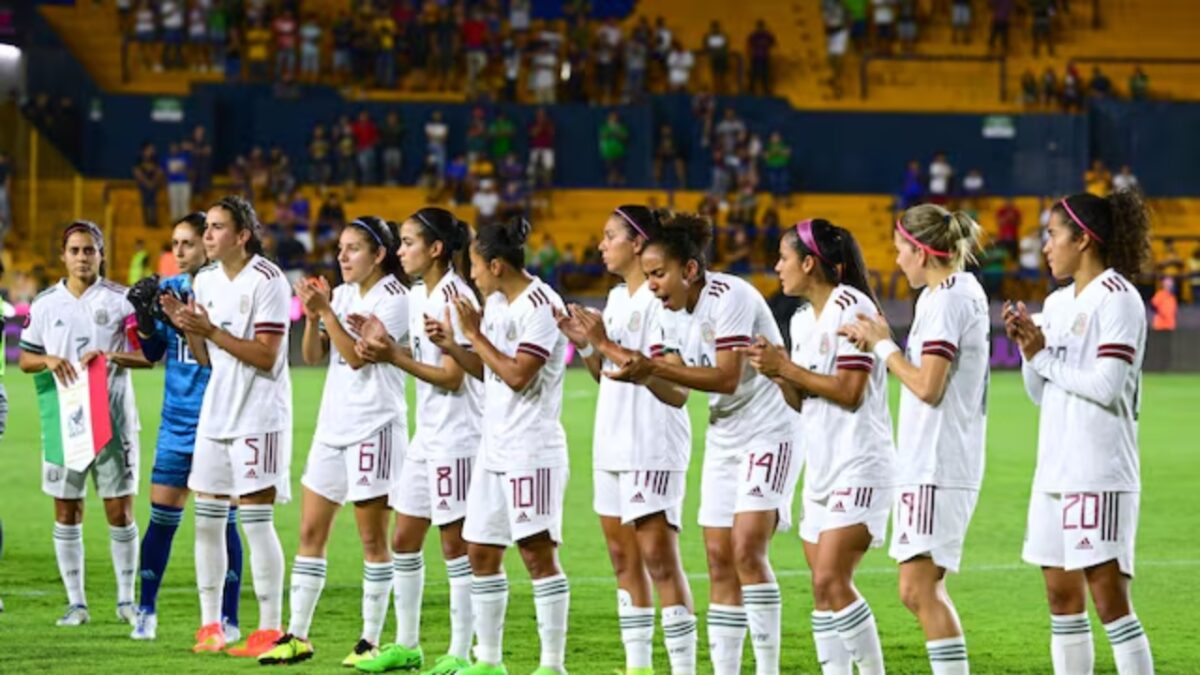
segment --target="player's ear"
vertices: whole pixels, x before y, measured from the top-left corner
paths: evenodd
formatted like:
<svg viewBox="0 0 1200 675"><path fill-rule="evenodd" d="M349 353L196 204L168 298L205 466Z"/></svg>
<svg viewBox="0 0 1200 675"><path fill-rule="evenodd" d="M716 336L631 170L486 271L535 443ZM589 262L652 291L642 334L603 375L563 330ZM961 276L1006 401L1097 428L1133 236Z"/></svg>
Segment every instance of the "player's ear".
<svg viewBox="0 0 1200 675"><path fill-rule="evenodd" d="M429 247L430 257L436 260L442 257L445 249L445 245L443 241L439 240L435 240Z"/></svg>

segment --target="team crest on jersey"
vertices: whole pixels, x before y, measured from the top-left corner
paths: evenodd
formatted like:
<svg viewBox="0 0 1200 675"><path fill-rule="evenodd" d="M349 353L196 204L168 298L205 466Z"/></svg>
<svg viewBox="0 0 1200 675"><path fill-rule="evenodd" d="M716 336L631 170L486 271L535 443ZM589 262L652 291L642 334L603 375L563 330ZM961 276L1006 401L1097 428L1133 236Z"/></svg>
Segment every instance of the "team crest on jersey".
<svg viewBox="0 0 1200 675"><path fill-rule="evenodd" d="M635 332L639 331L641 327L642 319L640 312L634 311L630 317L628 325L628 330L631 332Z"/></svg>
<svg viewBox="0 0 1200 675"><path fill-rule="evenodd" d="M108 312L104 309L97 309L94 315L94 320L97 325L104 325L108 323L109 319Z"/></svg>
<svg viewBox="0 0 1200 675"><path fill-rule="evenodd" d="M829 334L822 334L820 343L819 348L819 353L822 355L828 354L832 347L831 340Z"/></svg>
<svg viewBox="0 0 1200 675"><path fill-rule="evenodd" d="M50 483L58 482L62 477L62 469L56 466L54 467L50 467L46 469L46 481Z"/></svg>
<svg viewBox="0 0 1200 675"><path fill-rule="evenodd" d="M506 339L509 341L513 341L517 339L517 329L514 323L510 322L507 326L506 333Z"/></svg>
<svg viewBox="0 0 1200 675"><path fill-rule="evenodd" d="M250 297L247 295L242 295L240 299L239 308L240 313L245 314L249 312L251 306Z"/></svg>
<svg viewBox="0 0 1200 675"><path fill-rule="evenodd" d="M1072 326L1072 333L1077 336L1082 336L1086 330L1088 318L1086 313L1080 313L1076 318Z"/></svg>
<svg viewBox="0 0 1200 675"><path fill-rule="evenodd" d="M707 322L702 324L701 329L701 336L704 342L710 344L715 342L715 332L713 326Z"/></svg>

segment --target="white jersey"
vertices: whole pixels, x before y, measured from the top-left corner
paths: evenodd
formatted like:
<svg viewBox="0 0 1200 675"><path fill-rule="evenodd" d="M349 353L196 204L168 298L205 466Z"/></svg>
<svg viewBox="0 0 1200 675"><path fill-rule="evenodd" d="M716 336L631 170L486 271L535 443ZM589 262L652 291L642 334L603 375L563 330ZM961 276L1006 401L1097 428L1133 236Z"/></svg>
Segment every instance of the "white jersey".
<svg viewBox="0 0 1200 675"><path fill-rule="evenodd" d="M741 278L723 273L706 272L705 284L693 312L661 312L660 319L663 329L664 350L676 350L689 367L715 368L717 352L751 345L755 337L761 335L773 344L783 344L782 336L765 300L753 286ZM778 386L753 368L746 360L737 388L733 394L708 393L710 419L706 448L706 458L717 459L737 456L757 439L777 440L792 437L795 414L787 405Z"/></svg>
<svg viewBox="0 0 1200 675"><path fill-rule="evenodd" d="M685 408L677 408L661 402L646 387L600 377L593 442L593 469L610 471L687 471L691 446L690 422ZM632 294L624 283L610 291L603 315L607 337L621 347L648 356L656 356L662 353L662 332L659 316L667 311L645 282ZM605 359L601 370L617 370L618 366Z"/></svg>
<svg viewBox="0 0 1200 675"><path fill-rule="evenodd" d="M1101 274L1077 295L1074 283L1053 293L1046 300L1040 320L1047 346L1034 360L1035 367L1040 357L1056 360L1065 368L1078 371L1094 370L1101 359L1116 358L1131 364L1114 403L1107 407L1069 391L1051 379L1045 380L1041 401L1037 466L1033 490L1053 493L1074 492L1140 492L1140 476L1137 434L1141 374L1146 336L1145 308L1133 285L1112 269Z"/></svg>
<svg viewBox="0 0 1200 675"><path fill-rule="evenodd" d="M77 299L68 289L65 279L39 294L32 304L20 337L20 348L31 353L54 356L75 363L87 352L97 350L108 352L130 352L138 350L133 325L130 320L135 310L126 298L126 288L101 277ZM109 360L107 380L111 419L114 433L129 440L140 428L129 369L117 365Z"/></svg>
<svg viewBox="0 0 1200 675"><path fill-rule="evenodd" d="M942 400L936 405L928 405L906 387L902 387L899 414L897 483L901 485L935 485L940 487L979 489L984 472L986 428L986 401L988 384L990 319L986 295L974 275L958 271L936 287L924 289L917 301L914 320L908 336L906 355L910 362L919 365L926 354L943 357L951 363Z"/></svg>
<svg viewBox="0 0 1200 675"><path fill-rule="evenodd" d="M886 488L894 485L893 466L895 451L892 439L892 425L888 407L886 369L873 355L859 351L850 340L838 335L840 327L856 322L859 314L874 316L879 310L867 295L849 286L840 285L833 290L819 317L810 303L798 310L791 321L792 360L800 366L820 375L835 376L838 369L869 371L869 377L863 402L857 410L851 411L821 397L806 397L801 412L802 444L807 454L804 493L806 499L821 502L833 489L854 488Z"/></svg>
<svg viewBox="0 0 1200 675"><path fill-rule="evenodd" d="M487 299L482 320L484 334L497 350L509 358L524 353L542 359L544 364L522 391L515 391L485 365L484 421L483 440L480 459L487 470L498 472L565 467L568 463L566 439L560 419L562 405L566 339L558 329L553 310L563 310L563 301L549 286L534 278L528 286L511 304L501 292L494 293Z"/></svg>
<svg viewBox="0 0 1200 675"><path fill-rule="evenodd" d="M483 384L467 374L456 391L444 390L416 377L416 428L408 456L418 459L433 457L468 457L477 453L481 434ZM463 337L453 303L456 298L466 298L477 310L479 306L472 288L452 270L446 273L432 290L422 283L415 284L409 296L409 334L411 351L415 360L426 365L442 367L443 351L426 338L424 322L426 316L442 321L448 308L456 339L461 345L469 347L470 343Z"/></svg>
<svg viewBox="0 0 1200 675"><path fill-rule="evenodd" d="M229 278L219 263L203 268L196 276L192 286L196 303L207 311L210 321L217 327L242 340L254 340L257 334L280 334L283 340L271 370L260 370L235 358L208 340L207 347L212 373L202 403L197 432L201 436L214 439L229 439L291 428L292 407L288 352L291 290L281 268L260 256L254 255L233 279Z"/></svg>
<svg viewBox="0 0 1200 675"><path fill-rule="evenodd" d="M329 362L315 434L316 441L331 447L344 447L374 435L385 426L397 423L402 430L407 428L407 408L404 373L390 364L366 364L355 371L331 344ZM382 322L389 335L401 343L407 339L409 304L408 290L390 273L378 281L363 295L358 284L342 284L333 290L331 306L343 328L350 314L374 315Z"/></svg>

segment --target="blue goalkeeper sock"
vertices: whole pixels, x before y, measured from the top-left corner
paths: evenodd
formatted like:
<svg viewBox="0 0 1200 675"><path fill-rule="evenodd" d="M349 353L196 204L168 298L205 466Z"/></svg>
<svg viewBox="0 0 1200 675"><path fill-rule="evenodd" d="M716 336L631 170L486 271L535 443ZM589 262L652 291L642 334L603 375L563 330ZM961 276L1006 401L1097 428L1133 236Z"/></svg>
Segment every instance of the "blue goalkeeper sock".
<svg viewBox="0 0 1200 675"><path fill-rule="evenodd" d="M243 565L243 552L241 538L237 528L237 506L230 506L226 532L226 539L228 567L223 596L222 616L231 624L235 626L239 625L239 602Z"/></svg>
<svg viewBox="0 0 1200 675"><path fill-rule="evenodd" d="M184 509L152 503L150 523L141 544L139 576L141 580L140 603L141 610L150 613L155 613L158 592L169 560L173 539L182 519Z"/></svg>

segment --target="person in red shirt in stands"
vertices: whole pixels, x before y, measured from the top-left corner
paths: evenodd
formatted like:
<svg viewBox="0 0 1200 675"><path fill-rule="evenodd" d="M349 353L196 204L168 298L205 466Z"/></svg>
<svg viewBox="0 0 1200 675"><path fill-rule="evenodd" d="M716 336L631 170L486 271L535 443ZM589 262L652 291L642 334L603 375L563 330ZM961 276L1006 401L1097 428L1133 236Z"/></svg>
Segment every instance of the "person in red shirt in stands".
<svg viewBox="0 0 1200 675"><path fill-rule="evenodd" d="M376 180L376 148L380 141L380 132L366 110L359 112L357 120L352 124L352 132L354 136L359 172L360 183L364 185L374 184Z"/></svg>
<svg viewBox="0 0 1200 675"><path fill-rule="evenodd" d="M998 230L996 240L999 246L1007 251L1010 260L1016 260L1018 252L1018 244L1022 215L1011 198L1007 198L996 212L995 217Z"/></svg>
<svg viewBox="0 0 1200 675"><path fill-rule="evenodd" d="M466 52L467 74L466 91L468 98L473 98L477 95L478 80L485 70L487 65L487 53L486 49L487 35L487 25L479 8L471 9L469 16L463 23L461 29L462 48Z"/></svg>
<svg viewBox="0 0 1200 675"><path fill-rule="evenodd" d="M534 121L529 128L530 150L529 169L534 181L534 187L538 189L550 187L552 181L555 158L554 144L555 140L555 126L544 108L539 108L536 113Z"/></svg>
<svg viewBox="0 0 1200 675"><path fill-rule="evenodd" d="M294 75L296 64L296 54L298 39L298 25L291 11L285 9L271 24L275 42L276 77L281 79L290 78Z"/></svg>

